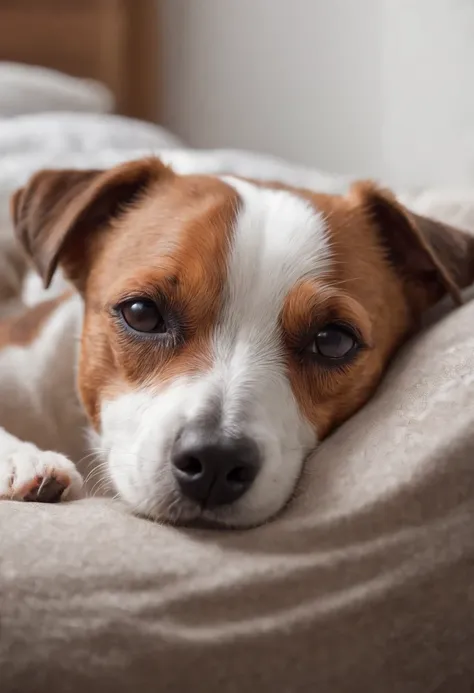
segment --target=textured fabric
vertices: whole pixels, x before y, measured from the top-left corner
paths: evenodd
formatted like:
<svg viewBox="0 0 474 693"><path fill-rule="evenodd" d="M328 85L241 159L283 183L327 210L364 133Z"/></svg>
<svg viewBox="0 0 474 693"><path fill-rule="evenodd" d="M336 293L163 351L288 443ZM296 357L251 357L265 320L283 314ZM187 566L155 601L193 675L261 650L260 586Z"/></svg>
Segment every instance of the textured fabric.
<svg viewBox="0 0 474 693"><path fill-rule="evenodd" d="M4 502L0 504L0 677L2 693L25 690L60 692L192 691L206 693L303 691L314 692L376 691L408 693L439 691L466 693L474 687L474 433L474 302L445 317L403 351L371 402L322 445L302 477L301 492L280 519L254 531L231 533L177 529L131 517L119 503L96 499L52 507Z"/></svg>

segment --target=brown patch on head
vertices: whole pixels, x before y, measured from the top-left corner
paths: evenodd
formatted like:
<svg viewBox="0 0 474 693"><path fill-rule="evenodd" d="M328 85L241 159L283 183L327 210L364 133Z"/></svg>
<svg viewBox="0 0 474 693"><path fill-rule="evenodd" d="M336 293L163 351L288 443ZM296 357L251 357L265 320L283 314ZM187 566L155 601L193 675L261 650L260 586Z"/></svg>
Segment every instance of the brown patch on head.
<svg viewBox="0 0 474 693"><path fill-rule="evenodd" d="M124 388L161 387L168 381L181 375L196 373L210 367L210 344L211 334L223 298L228 248L239 200L233 190L216 179L190 176L178 178L151 188L140 202L96 238L93 247L94 262L85 287L86 311L79 372L81 395L87 411L97 425L100 399L112 398ZM172 328L172 336L162 337L132 334L122 323L116 309L121 302L137 296L155 300Z"/></svg>
<svg viewBox="0 0 474 693"><path fill-rule="evenodd" d="M312 195L311 200L317 210L323 213L328 226L332 256L332 270L324 277L324 281L308 282L298 286L288 296L284 306L282 321L286 334L290 335L288 354L288 369L293 391L304 415L315 428L320 439L324 438L330 431L354 412L366 401L379 379L390 355L406 330L409 314L398 277L385 262L383 251L376 237L376 231L368 218L344 196ZM293 346L305 330L308 338L333 322L343 322L356 328L366 346L351 362L340 367L326 368L307 359L295 358Z"/></svg>
<svg viewBox="0 0 474 693"><path fill-rule="evenodd" d="M282 314L282 323L287 351L288 371L292 388L303 414L316 430L320 439L357 408L357 403L366 395L368 384L380 374L380 359L372 358L373 346L373 325L368 314L360 303L348 294L325 282L319 281L312 282L306 281L296 287L286 299ZM327 367L315 361L302 350L326 325L340 323L355 327L365 346L353 364L339 367Z"/></svg>
<svg viewBox="0 0 474 693"><path fill-rule="evenodd" d="M227 248L238 206L238 196L230 187L215 178L203 176L177 176L157 159L127 163L108 171L44 171L35 175L27 186L12 197L12 212L18 237L47 283L58 263L85 298L85 316L79 374L79 387L86 410L97 426L100 400L124 390L147 385L158 386L171 378L205 368L207 364L211 329L220 305L226 268ZM164 346L160 339L134 334L121 322L117 306L122 301L138 297L154 299L174 326L174 343Z"/></svg>
<svg viewBox="0 0 474 693"><path fill-rule="evenodd" d="M60 305L70 297L72 293L68 292L53 299L44 301L31 308L26 309L17 315L4 319L0 321L0 349L12 346L27 346L36 340L42 329L59 305Z"/></svg>
<svg viewBox="0 0 474 693"><path fill-rule="evenodd" d="M327 220L334 266L323 282L305 282L295 288L287 298L282 315L282 327L287 340L288 368L293 391L305 416L317 430L320 439L361 407L375 389L394 351L418 324L421 314L447 292L458 302L460 289L474 281L474 241L472 237L453 228L408 212L387 192L378 190L373 184L365 183L354 186L348 196L321 195L300 191ZM327 369L295 357L294 345L305 331L314 334L326 324L341 321L356 327L366 346L352 361L339 368Z"/></svg>

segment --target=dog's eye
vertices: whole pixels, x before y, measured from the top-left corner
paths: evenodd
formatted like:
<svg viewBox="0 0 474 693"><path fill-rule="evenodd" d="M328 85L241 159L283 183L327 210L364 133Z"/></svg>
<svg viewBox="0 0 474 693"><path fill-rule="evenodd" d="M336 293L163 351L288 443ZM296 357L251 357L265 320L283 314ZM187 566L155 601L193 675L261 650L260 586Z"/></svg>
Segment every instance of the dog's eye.
<svg viewBox="0 0 474 693"><path fill-rule="evenodd" d="M308 347L308 351L312 354L327 361L339 362L345 360L353 354L359 346L359 342L356 336L349 327L333 324L328 324L318 332Z"/></svg>
<svg viewBox="0 0 474 693"><path fill-rule="evenodd" d="M129 327L138 332L149 333L165 333L167 329L165 321L155 303L148 299L135 299L124 302L119 306L119 310L124 320Z"/></svg>

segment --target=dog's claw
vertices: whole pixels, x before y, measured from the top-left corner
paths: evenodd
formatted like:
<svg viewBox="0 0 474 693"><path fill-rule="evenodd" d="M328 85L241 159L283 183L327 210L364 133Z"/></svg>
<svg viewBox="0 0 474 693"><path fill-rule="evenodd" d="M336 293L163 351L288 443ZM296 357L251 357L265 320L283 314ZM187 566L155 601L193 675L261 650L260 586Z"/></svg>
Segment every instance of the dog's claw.
<svg viewBox="0 0 474 693"><path fill-rule="evenodd" d="M63 455L50 451L42 451L31 444L19 443L6 457L3 468L0 464L0 500L10 500L45 503L56 503L63 500L81 497L82 479L74 464Z"/></svg>
<svg viewBox="0 0 474 693"><path fill-rule="evenodd" d="M65 484L53 477L45 477L39 479L39 485L30 490L23 500L27 502L55 503L60 501L66 488Z"/></svg>

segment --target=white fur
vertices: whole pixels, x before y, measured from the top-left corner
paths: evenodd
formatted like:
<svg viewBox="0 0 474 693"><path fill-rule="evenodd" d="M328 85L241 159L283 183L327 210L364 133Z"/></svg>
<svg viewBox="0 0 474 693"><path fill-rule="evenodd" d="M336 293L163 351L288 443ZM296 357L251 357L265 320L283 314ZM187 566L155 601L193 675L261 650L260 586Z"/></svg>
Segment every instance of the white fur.
<svg viewBox="0 0 474 693"><path fill-rule="evenodd" d="M82 309L79 296L74 296L59 306L52 314L34 341L26 346L11 346L0 351L0 381L2 385L2 402L0 408L0 497L12 497L29 479L34 480L35 476L66 475L70 481L70 490L76 496L82 484L80 475L66 455L78 462L83 455L85 439L83 433L85 419L76 395L74 379L74 364L77 358L77 339L79 334Z"/></svg>
<svg viewBox="0 0 474 693"><path fill-rule="evenodd" d="M317 443L315 430L302 416L292 392L284 364L278 321L285 297L301 278L323 276L330 268L331 256L324 219L307 202L288 192L268 190L233 178L224 178L238 193L243 203L236 222L228 265L228 277L224 306L213 337L213 366L210 371L197 377L183 377L160 391L131 392L102 404L102 444L108 458L111 476L121 495L144 514L190 520L199 514L197 507L179 497L171 474L170 453L174 439L182 426L198 421L217 397L222 403L222 430L227 433L249 436L258 443L263 459L262 469L251 489L237 503L206 513L205 517L225 524L241 526L262 522L280 510L290 497L307 454Z"/></svg>
<svg viewBox="0 0 474 693"><path fill-rule="evenodd" d="M77 358L82 309L80 297L77 294L58 306L43 326L36 339L26 346L10 346L0 351L0 379L2 390L2 405L0 409L0 425L19 438L30 441L44 449L53 449L75 458L83 451L84 444L82 432L75 424L85 425L85 418L76 395L75 382L75 364Z"/></svg>
<svg viewBox="0 0 474 693"><path fill-rule="evenodd" d="M35 272L29 272L25 278L22 288L22 300L26 307L33 307L45 300L55 298L61 295L70 288L64 277L61 269L58 269L54 275L50 286L45 290L43 281L39 275Z"/></svg>

